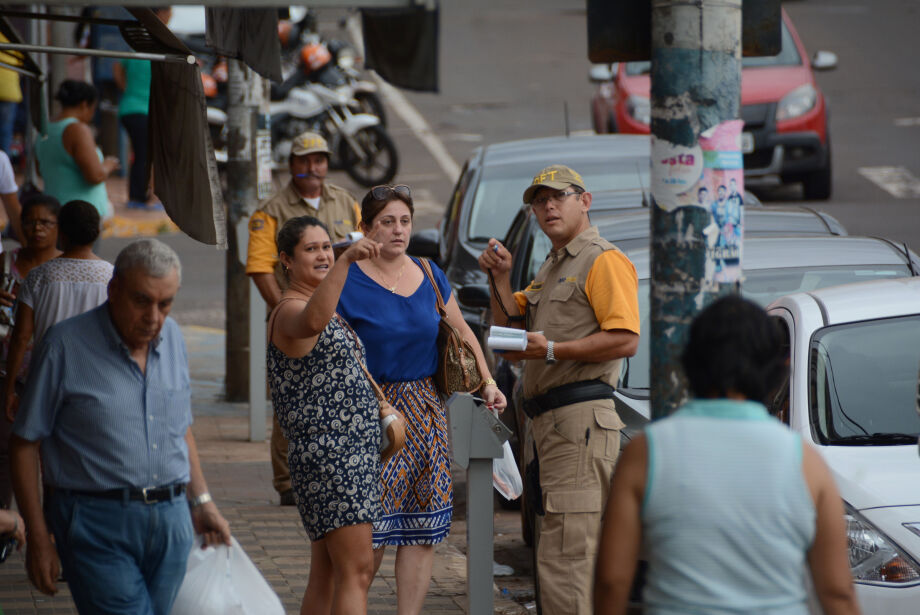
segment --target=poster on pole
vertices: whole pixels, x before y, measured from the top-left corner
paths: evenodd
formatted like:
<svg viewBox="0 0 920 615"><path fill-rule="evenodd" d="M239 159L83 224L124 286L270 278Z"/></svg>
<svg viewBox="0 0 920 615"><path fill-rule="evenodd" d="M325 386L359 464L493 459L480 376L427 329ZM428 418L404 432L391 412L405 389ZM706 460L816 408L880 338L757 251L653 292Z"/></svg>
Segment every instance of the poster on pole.
<svg viewBox="0 0 920 615"><path fill-rule="evenodd" d="M744 178L741 140L743 120L730 120L721 123L701 134L699 141L703 157L702 176L696 188L696 205L710 211L710 224L702 231L706 239L707 251L705 280L720 283L730 283L738 281L741 277Z"/></svg>

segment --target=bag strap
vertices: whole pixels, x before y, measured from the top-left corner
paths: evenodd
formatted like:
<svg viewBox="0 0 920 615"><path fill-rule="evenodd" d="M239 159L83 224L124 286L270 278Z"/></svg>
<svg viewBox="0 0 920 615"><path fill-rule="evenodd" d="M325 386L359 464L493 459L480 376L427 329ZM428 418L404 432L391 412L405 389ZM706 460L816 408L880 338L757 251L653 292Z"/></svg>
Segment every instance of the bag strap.
<svg viewBox="0 0 920 615"><path fill-rule="evenodd" d="M442 318L447 318L445 304L439 288L434 278L430 264L426 258L419 258L422 268L434 290L437 302L437 309Z"/></svg>
<svg viewBox="0 0 920 615"><path fill-rule="evenodd" d="M305 295L302 297L282 297L273 309L269 317L267 328L268 329L267 342L271 342L273 330L273 326L281 304L287 301L296 299L301 300L307 299Z"/></svg>
<svg viewBox="0 0 920 615"><path fill-rule="evenodd" d="M371 375L360 355L358 353L355 345L353 352L358 363L361 367L369 382L379 402L386 401L385 396L379 386ZM356 342L360 339L349 323L336 312L334 316L341 325L350 332Z"/></svg>

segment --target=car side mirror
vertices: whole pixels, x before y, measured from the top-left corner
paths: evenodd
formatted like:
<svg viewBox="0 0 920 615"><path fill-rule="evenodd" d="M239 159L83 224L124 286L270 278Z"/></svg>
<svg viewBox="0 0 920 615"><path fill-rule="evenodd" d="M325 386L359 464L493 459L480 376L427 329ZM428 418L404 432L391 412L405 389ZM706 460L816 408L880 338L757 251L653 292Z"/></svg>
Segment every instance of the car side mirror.
<svg viewBox="0 0 920 615"><path fill-rule="evenodd" d="M437 229L424 229L412 235L407 249L407 253L412 256L428 258L437 261L440 255L439 236Z"/></svg>
<svg viewBox="0 0 920 615"><path fill-rule="evenodd" d="M479 308L490 308L490 293L488 285L484 284L470 284L462 286L457 293L458 302L468 307Z"/></svg>
<svg viewBox="0 0 920 615"><path fill-rule="evenodd" d="M589 78L591 82L600 83L610 81L614 78L614 68L617 64L593 64L589 71Z"/></svg>
<svg viewBox="0 0 920 615"><path fill-rule="evenodd" d="M816 70L828 70L836 68L837 64L837 55L834 53L829 51L819 50L814 55L811 62L812 68Z"/></svg>

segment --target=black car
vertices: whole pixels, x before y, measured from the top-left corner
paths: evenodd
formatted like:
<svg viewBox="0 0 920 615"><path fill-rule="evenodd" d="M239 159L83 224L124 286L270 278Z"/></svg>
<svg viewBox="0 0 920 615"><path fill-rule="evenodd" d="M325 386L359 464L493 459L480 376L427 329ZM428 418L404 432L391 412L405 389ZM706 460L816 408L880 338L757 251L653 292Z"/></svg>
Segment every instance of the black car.
<svg viewBox="0 0 920 615"><path fill-rule="evenodd" d="M407 251L412 255L432 258L441 266L455 291L467 284L486 284L486 277L479 269L477 259L491 237L503 238L521 207L523 193L537 172L552 164L565 164L580 173L593 197L592 211L641 207L648 204L647 197L650 178L650 141L648 135L586 135L567 137L553 137L497 143L476 148L465 164L437 229L424 230L414 234ZM464 317L478 337L481 333L479 310L472 311L461 305Z"/></svg>

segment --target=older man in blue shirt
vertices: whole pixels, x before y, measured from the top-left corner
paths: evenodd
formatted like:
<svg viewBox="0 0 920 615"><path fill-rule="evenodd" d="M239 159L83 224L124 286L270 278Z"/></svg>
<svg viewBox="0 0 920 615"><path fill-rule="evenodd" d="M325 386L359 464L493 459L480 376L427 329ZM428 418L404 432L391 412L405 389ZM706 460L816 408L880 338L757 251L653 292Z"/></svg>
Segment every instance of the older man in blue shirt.
<svg viewBox="0 0 920 615"><path fill-rule="evenodd" d="M204 534L207 543L230 542L229 526L209 497L191 430L190 386L185 345L177 324L167 317L180 284L181 269L177 254L162 242L150 238L128 245L117 258L105 305L57 324L48 331L32 364L31 375L14 425L11 452L14 489L28 532L26 561L30 580L42 593L55 594L60 565L64 570L79 613L168 614L183 579L194 530ZM39 494L39 447L47 496L43 515Z"/></svg>

